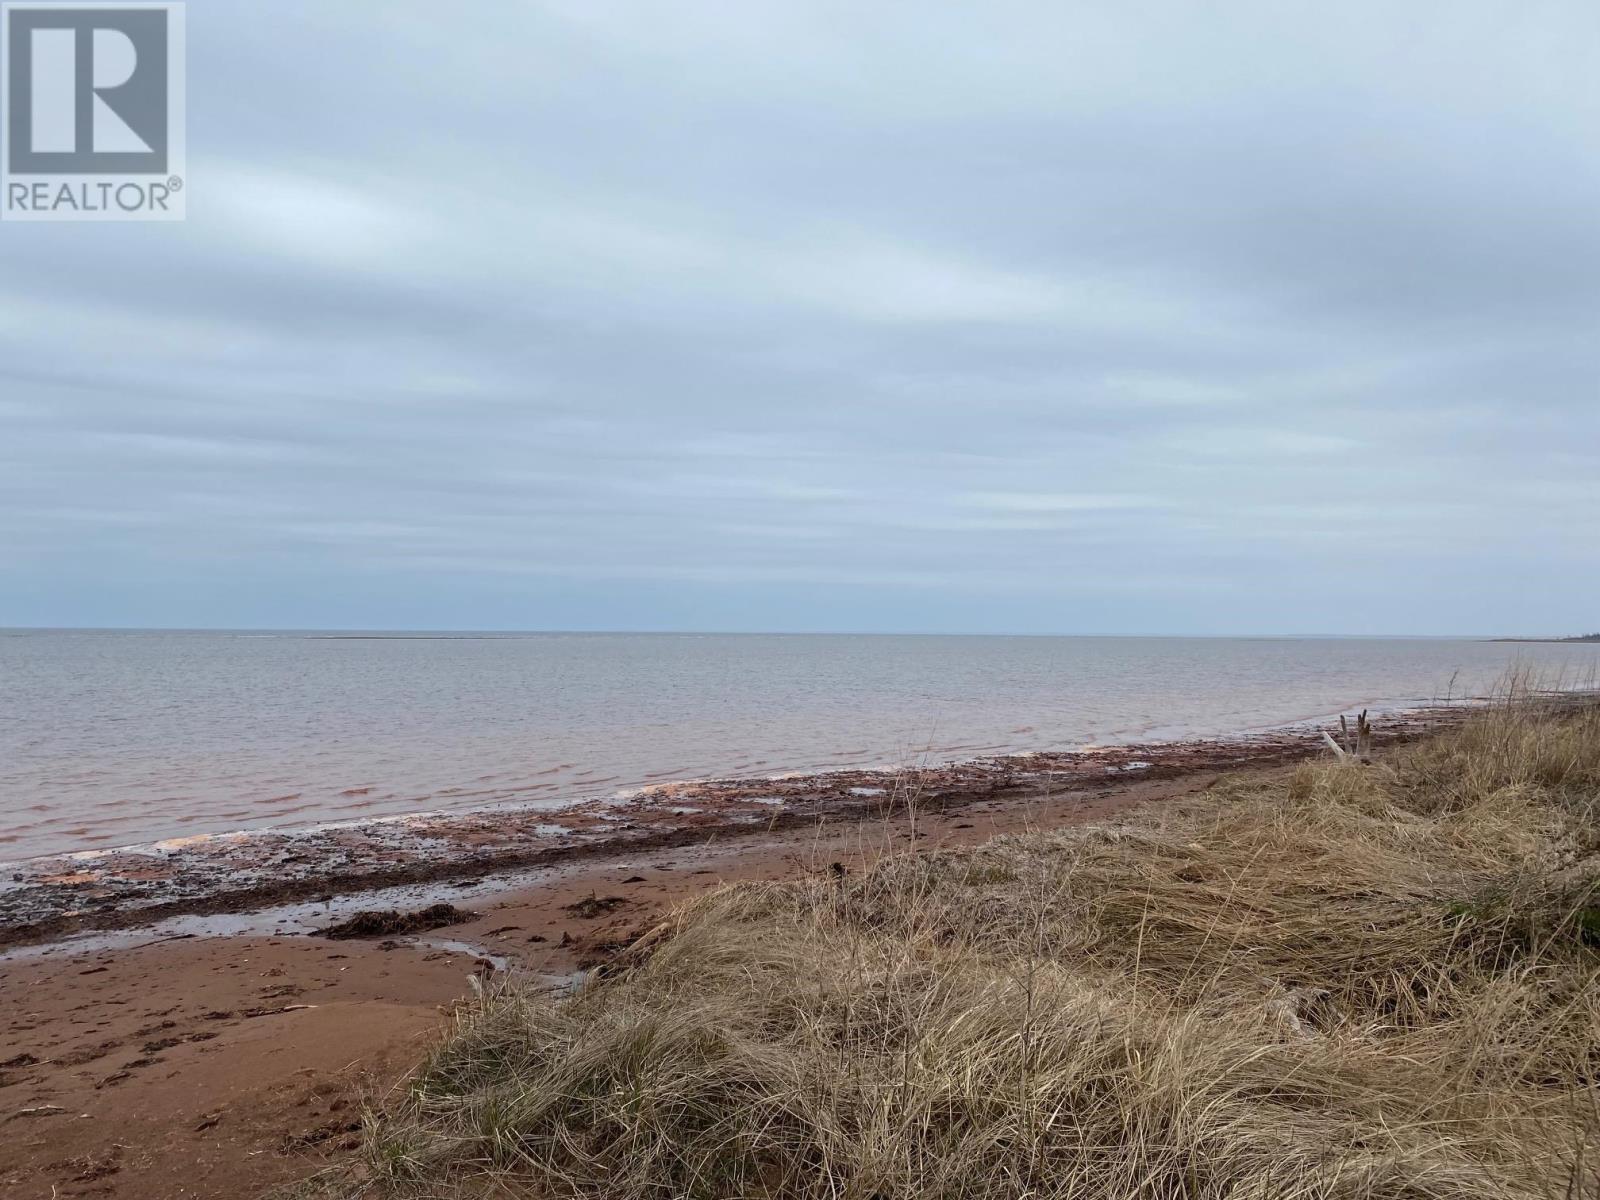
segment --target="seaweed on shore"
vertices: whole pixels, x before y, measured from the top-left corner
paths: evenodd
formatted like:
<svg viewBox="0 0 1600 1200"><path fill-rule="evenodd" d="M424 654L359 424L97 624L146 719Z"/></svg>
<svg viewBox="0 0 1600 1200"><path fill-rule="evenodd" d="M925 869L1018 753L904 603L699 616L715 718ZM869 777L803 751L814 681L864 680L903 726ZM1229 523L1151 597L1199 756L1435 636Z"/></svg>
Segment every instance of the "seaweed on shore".
<svg viewBox="0 0 1600 1200"><path fill-rule="evenodd" d="M478 914L458 908L448 903L438 903L422 909L404 913L397 910L362 911L347 920L317 931L319 935L334 939L374 938L422 932L466 922L475 918Z"/></svg>

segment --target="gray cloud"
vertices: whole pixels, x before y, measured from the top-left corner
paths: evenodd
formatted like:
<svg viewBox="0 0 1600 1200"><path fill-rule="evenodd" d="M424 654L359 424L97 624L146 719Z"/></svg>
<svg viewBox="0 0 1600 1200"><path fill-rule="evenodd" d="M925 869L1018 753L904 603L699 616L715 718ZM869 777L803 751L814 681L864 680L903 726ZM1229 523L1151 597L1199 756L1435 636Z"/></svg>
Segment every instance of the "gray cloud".
<svg viewBox="0 0 1600 1200"><path fill-rule="evenodd" d="M181 226L0 225L0 624L1417 632L1587 629L1600 572L1600 342L1600 9L1572 1L1516 11L1496 4L1144 6L538 3L473 13L400 0L369 11L341 5L210 0L190 9L190 220Z"/></svg>

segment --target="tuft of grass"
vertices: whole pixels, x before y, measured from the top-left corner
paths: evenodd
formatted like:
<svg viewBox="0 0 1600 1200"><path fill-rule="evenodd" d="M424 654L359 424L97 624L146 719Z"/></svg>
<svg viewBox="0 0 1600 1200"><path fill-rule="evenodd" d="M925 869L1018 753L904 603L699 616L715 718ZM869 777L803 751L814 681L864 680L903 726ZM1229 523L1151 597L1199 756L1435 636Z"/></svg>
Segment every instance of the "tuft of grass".
<svg viewBox="0 0 1600 1200"><path fill-rule="evenodd" d="M1517 700L1373 763L1316 763L1269 782L1236 782L1122 824L998 838L976 849L892 857L859 876L728 887L688 906L625 968L559 1003L507 984L466 1005L399 1100L371 1118L363 1169L318 1183L325 1195L817 1198L967 1197L1504 1198L1600 1197L1600 837L1600 705Z"/></svg>

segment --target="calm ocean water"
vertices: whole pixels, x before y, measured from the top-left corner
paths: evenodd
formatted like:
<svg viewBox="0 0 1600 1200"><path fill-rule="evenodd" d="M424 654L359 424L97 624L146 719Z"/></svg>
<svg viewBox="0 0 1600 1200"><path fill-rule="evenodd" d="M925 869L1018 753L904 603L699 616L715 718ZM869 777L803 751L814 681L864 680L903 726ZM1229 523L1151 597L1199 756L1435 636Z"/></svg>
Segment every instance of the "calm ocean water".
<svg viewBox="0 0 1600 1200"><path fill-rule="evenodd" d="M529 802L559 804L667 780L961 759L987 753L1231 732L1314 717L1364 704L1430 701L1487 687L1514 661L1592 678L1600 646L1385 639L1216 639L763 635L352 635L0 631L0 859L135 843L174 836Z"/></svg>

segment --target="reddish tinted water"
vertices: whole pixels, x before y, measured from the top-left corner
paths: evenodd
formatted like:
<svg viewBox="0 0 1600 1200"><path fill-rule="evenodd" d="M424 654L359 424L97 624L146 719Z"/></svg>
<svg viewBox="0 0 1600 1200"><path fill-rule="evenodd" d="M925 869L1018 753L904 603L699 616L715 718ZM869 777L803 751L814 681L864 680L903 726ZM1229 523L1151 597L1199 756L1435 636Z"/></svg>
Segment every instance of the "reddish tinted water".
<svg viewBox="0 0 1600 1200"><path fill-rule="evenodd" d="M176 836L515 803L561 804L666 780L966 758L988 753L1228 732L1312 717L1364 703L1424 701L1489 686L1514 660L1589 678L1600 660L1600 646L1382 639L1184 639L691 635L371 635L20 632L0 634L0 859L133 843Z"/></svg>

